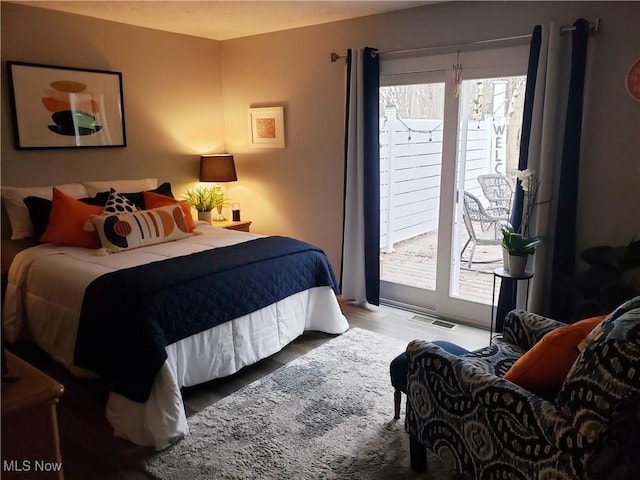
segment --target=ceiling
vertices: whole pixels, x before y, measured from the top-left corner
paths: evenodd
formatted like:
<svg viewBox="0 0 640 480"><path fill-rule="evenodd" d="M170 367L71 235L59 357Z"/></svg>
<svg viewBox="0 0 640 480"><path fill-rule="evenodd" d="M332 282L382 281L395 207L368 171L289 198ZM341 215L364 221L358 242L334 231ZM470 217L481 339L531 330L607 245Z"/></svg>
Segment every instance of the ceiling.
<svg viewBox="0 0 640 480"><path fill-rule="evenodd" d="M194 0L124 1L93 0L89 1L39 1L30 0L11 2L49 9L165 31L212 39L221 41L241 37L325 23L421 6L436 2L413 0L334 1L312 0L282 1L259 0L255 1L234 1L220 0L198 1Z"/></svg>

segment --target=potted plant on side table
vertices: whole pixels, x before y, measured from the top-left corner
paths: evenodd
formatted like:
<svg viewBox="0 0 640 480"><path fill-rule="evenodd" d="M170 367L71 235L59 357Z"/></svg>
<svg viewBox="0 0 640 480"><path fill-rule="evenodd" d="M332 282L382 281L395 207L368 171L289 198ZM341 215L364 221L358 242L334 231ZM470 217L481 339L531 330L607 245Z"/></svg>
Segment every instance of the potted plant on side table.
<svg viewBox="0 0 640 480"><path fill-rule="evenodd" d="M228 202L225 198L224 193L219 186L200 186L186 191L183 199L189 202L197 211L199 220L211 223L212 217L212 212L214 208L219 212L215 220L218 221L225 220L221 212L223 206Z"/></svg>
<svg viewBox="0 0 640 480"><path fill-rule="evenodd" d="M539 236L531 237L524 237L524 235L515 231L511 224L506 224L501 227L502 233L502 246L507 253L507 263L504 267L509 270L510 274L514 276L519 276L524 273L528 258L528 256L535 252L535 248L543 242L543 237Z"/></svg>

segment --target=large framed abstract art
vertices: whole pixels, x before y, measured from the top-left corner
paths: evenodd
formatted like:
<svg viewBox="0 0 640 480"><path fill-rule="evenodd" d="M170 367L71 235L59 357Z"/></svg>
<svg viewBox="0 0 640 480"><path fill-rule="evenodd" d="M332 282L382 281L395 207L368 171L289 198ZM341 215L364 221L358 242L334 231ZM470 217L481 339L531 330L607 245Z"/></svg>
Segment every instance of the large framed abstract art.
<svg viewBox="0 0 640 480"><path fill-rule="evenodd" d="M15 144L17 149L73 148L94 147L126 147L122 74L118 72L64 67L8 61L7 68L13 111Z"/></svg>

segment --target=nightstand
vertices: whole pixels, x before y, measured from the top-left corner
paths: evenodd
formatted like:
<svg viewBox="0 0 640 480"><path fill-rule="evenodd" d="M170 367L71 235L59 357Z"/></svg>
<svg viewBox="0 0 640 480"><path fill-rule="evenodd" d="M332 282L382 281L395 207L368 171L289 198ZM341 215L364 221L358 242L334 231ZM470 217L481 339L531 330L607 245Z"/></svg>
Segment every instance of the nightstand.
<svg viewBox="0 0 640 480"><path fill-rule="evenodd" d="M63 479L57 418L56 404L65 389L62 385L10 352L5 351L8 375L12 377L12 381L6 381L3 377L1 398L2 414L2 479Z"/></svg>
<svg viewBox="0 0 640 480"><path fill-rule="evenodd" d="M212 224L215 227L225 228L225 229L249 232L250 230L251 221L238 221L227 220L223 221L213 221Z"/></svg>

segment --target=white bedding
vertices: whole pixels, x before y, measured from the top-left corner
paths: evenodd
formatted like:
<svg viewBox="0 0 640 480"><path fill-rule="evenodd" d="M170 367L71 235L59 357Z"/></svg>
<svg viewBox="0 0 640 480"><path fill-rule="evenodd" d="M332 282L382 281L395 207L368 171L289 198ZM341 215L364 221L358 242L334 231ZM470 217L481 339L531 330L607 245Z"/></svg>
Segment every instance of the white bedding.
<svg viewBox="0 0 640 480"><path fill-rule="evenodd" d="M110 393L106 415L114 429L114 434L136 443L163 449L189 432L179 389L234 373L246 366L277 352L306 330L316 330L337 334L348 330L348 324L330 287L318 287L296 294L262 309L167 346L168 358L155 380L149 400L145 404L133 402L115 393ZM254 239L260 235L217 228L198 222L198 234L185 239L99 257L93 250L44 244L25 250L17 255L10 268L3 312L3 333L10 342L24 335L77 375L87 374L73 365L73 354L84 290L89 283L99 276L112 271Z"/></svg>

